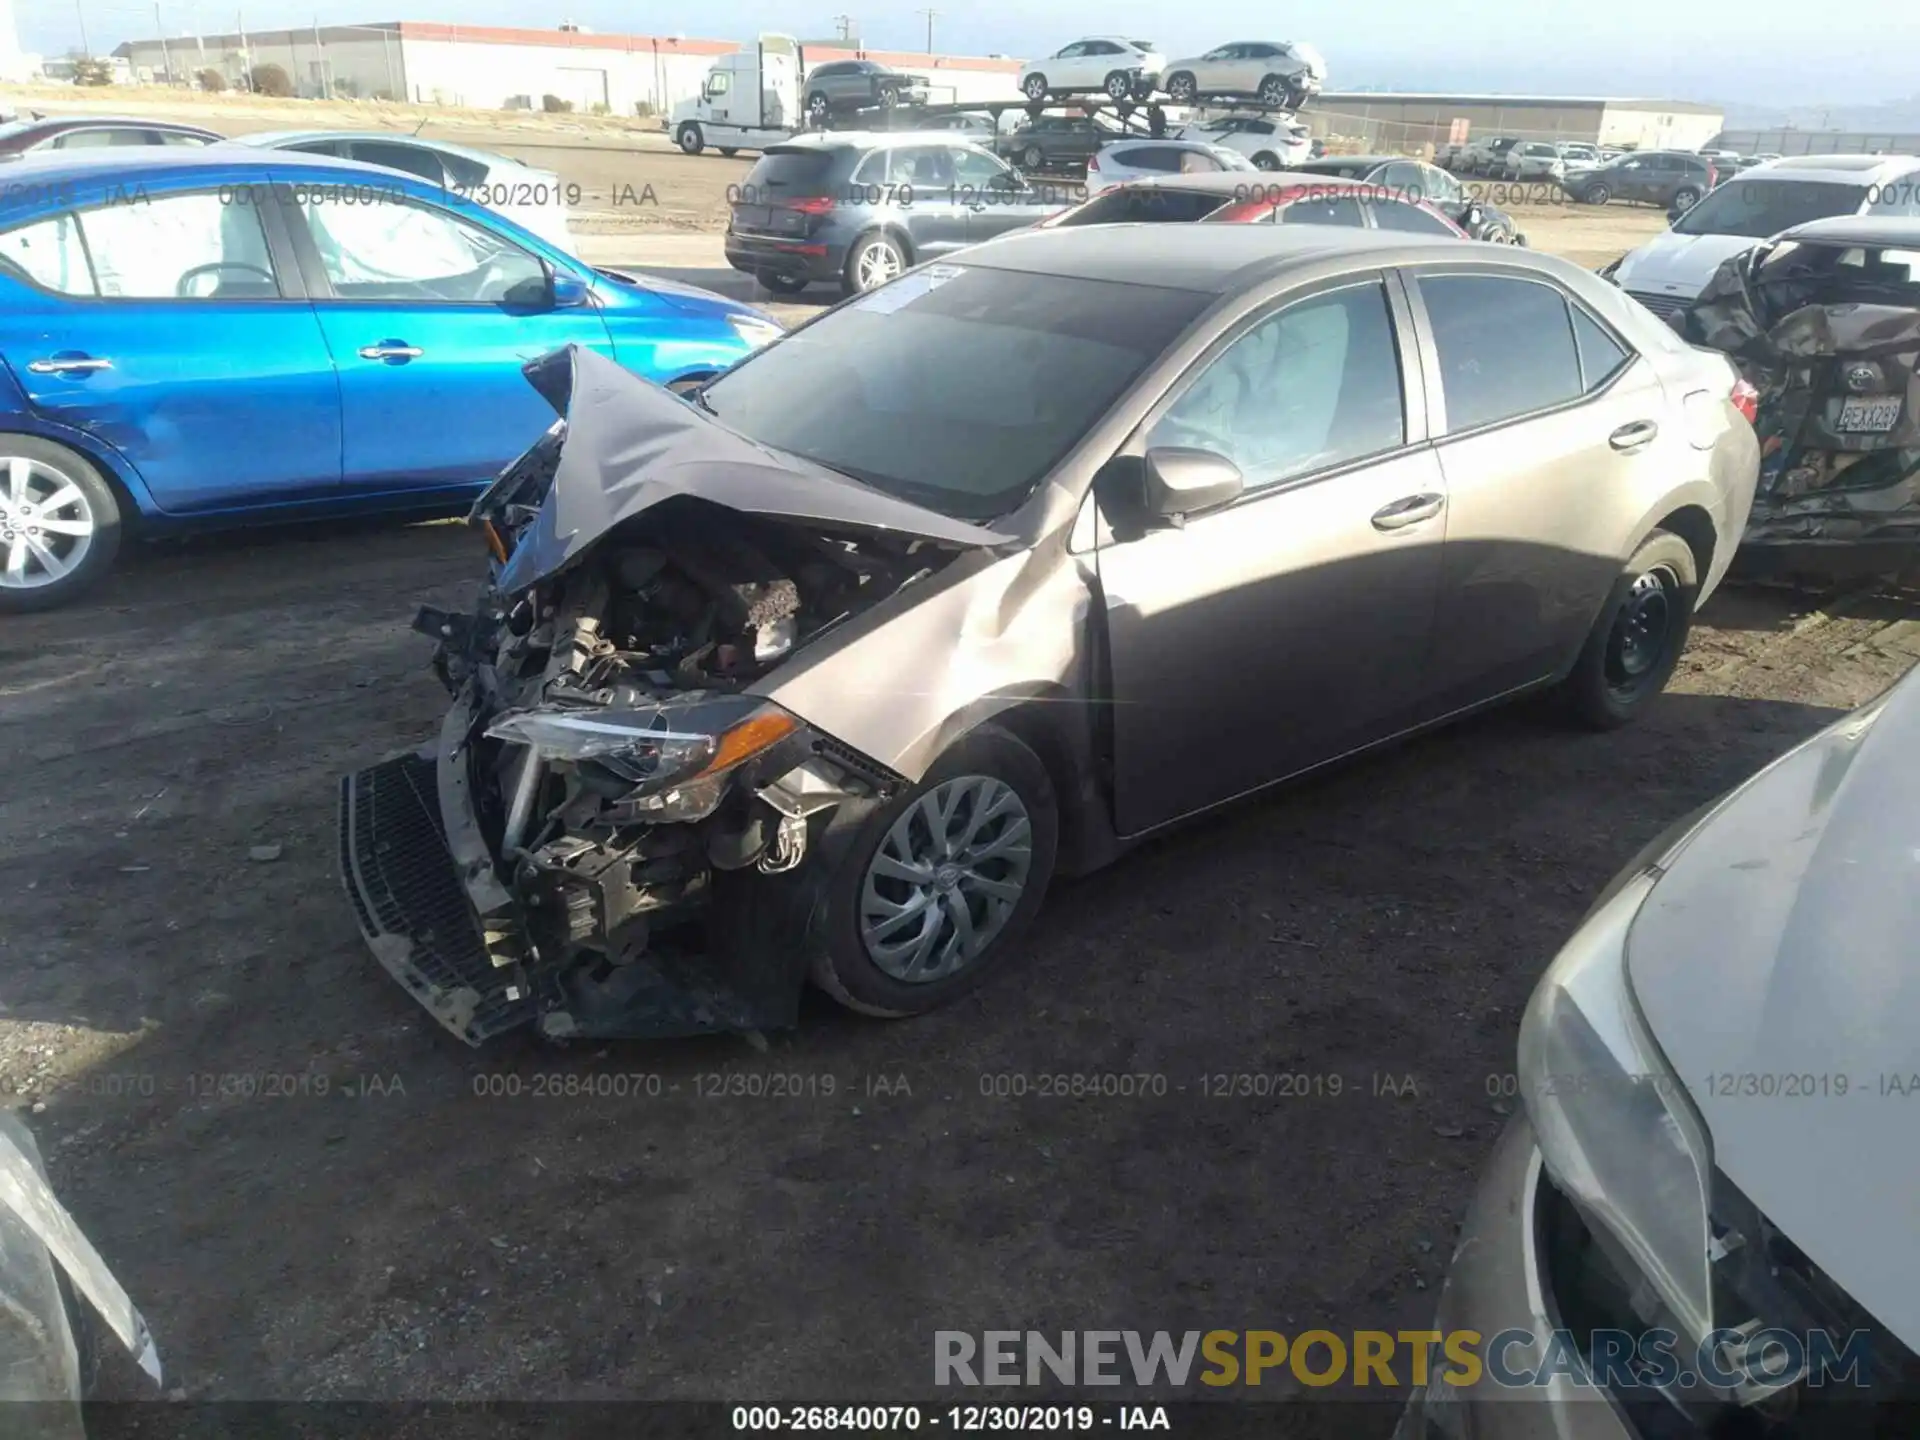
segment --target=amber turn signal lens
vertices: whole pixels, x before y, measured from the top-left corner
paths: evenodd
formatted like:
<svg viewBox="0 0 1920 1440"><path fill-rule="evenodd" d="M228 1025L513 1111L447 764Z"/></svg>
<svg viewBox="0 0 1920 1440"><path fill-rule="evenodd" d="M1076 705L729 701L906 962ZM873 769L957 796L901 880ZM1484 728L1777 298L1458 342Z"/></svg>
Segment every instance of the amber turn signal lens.
<svg viewBox="0 0 1920 1440"><path fill-rule="evenodd" d="M799 724L792 716L778 709L769 708L758 712L723 734L715 757L699 774L706 775L732 768L786 738L798 730Z"/></svg>

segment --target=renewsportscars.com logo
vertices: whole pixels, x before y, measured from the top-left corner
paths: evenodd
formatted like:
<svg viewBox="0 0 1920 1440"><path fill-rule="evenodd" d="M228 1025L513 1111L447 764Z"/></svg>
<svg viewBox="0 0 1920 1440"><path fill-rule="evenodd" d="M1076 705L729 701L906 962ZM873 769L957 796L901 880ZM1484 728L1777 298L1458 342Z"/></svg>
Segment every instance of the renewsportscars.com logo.
<svg viewBox="0 0 1920 1440"><path fill-rule="evenodd" d="M934 1338L934 1379L938 1386L1033 1386L1250 1387L1291 1380L1310 1387L1420 1388L1436 1381L1461 1388L1485 1383L1513 1389L1541 1387L1557 1382L1615 1390L1709 1387L1720 1390L1773 1389L1803 1381L1810 1386L1870 1386L1871 1332L1717 1330L1696 1347L1671 1330L1598 1330L1584 1336L1560 1329L1538 1338L1531 1330L1512 1329L1485 1336L1475 1331L1355 1331L1345 1335L1319 1328L1292 1335L1270 1330L1188 1332L1092 1330L1049 1335L1034 1331L937 1331Z"/></svg>

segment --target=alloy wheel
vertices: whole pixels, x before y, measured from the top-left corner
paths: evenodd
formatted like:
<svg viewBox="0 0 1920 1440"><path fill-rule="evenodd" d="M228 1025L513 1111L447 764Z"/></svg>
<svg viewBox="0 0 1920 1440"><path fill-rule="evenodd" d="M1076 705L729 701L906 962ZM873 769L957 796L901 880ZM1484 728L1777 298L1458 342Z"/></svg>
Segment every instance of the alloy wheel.
<svg viewBox="0 0 1920 1440"><path fill-rule="evenodd" d="M93 545L97 522L84 492L64 473L42 460L15 455L0 460L0 588L26 590L38 589L58 582L80 565Z"/></svg>
<svg viewBox="0 0 1920 1440"><path fill-rule="evenodd" d="M918 799L889 828L868 865L861 892L859 921L862 944L877 968L896 980L917 985L943 980L978 960L1008 923L1023 898L1032 864L1033 827L1026 806L1012 787L991 776L967 775L941 782Z"/></svg>
<svg viewBox="0 0 1920 1440"><path fill-rule="evenodd" d="M883 241L874 241L861 251L855 263L856 280L861 291L870 290L901 274L900 258L892 246Z"/></svg>
<svg viewBox="0 0 1920 1440"><path fill-rule="evenodd" d="M1680 614L1677 577L1663 566L1635 578L1615 619L1608 640L1605 665L1607 685L1617 696L1632 697L1651 676L1657 674L1668 656L1676 618Z"/></svg>

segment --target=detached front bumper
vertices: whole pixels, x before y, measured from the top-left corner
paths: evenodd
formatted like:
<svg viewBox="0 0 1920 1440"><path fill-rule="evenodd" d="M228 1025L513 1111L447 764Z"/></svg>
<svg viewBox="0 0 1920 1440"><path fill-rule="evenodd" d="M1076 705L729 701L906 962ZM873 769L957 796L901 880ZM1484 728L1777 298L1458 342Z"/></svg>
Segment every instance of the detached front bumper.
<svg viewBox="0 0 1920 1440"><path fill-rule="evenodd" d="M545 1039L664 1038L784 1028L794 1025L809 960L806 946L823 862L829 869L843 842L843 827L824 813L812 822L813 863L771 877L752 870L714 874L704 949L650 953L599 973L543 954L522 902L503 883L474 805L469 742L474 710L465 695L452 705L435 744L343 778L339 830L342 878L363 933L378 962L448 1031L476 1047L508 1031L531 1026Z"/></svg>

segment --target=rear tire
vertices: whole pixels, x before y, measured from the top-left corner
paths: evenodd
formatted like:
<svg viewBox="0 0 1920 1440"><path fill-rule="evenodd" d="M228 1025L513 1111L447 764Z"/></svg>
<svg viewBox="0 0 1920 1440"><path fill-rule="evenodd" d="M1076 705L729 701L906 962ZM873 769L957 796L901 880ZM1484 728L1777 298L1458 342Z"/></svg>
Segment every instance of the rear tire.
<svg viewBox="0 0 1920 1440"><path fill-rule="evenodd" d="M931 1012L973 989L1010 956L1042 903L1053 873L1059 836L1058 806L1049 774L1031 749L1010 732L984 724L941 755L918 785L867 815L824 893L823 929L817 938L812 973L817 986L847 1007L868 1015L895 1018ZM905 924L888 925L887 915L919 899L920 910L900 915ZM965 933L983 938L970 956L955 915L965 914ZM925 880L903 879L902 863L925 870ZM947 836L933 834L933 817L945 810ZM911 943L927 931L927 953L920 957ZM992 849L998 853L970 862L968 856ZM947 970L939 965L943 952L952 956ZM907 978L918 968L934 978Z"/></svg>
<svg viewBox="0 0 1920 1440"><path fill-rule="evenodd" d="M1635 719L1666 686L1686 642L1699 589L1695 553L1683 538L1665 530L1655 530L1642 542L1617 579L1562 690L1572 716L1590 729L1616 729Z"/></svg>
<svg viewBox="0 0 1920 1440"><path fill-rule="evenodd" d="M1692 187L1682 187L1675 192L1671 204L1675 210L1684 213L1698 203L1701 197L1699 191Z"/></svg>
<svg viewBox="0 0 1920 1440"><path fill-rule="evenodd" d="M122 514L118 497L94 465L74 450L36 437L0 434L0 614L51 610L72 602L98 582L111 568L121 540ZM47 557L63 570L54 575Z"/></svg>
<svg viewBox="0 0 1920 1440"><path fill-rule="evenodd" d="M845 293L850 296L863 294L889 281L907 268L909 262L901 243L885 233L875 231L861 237L850 247L843 271L842 283Z"/></svg>
<svg viewBox="0 0 1920 1440"><path fill-rule="evenodd" d="M1254 155L1251 160L1256 169L1263 171L1279 171L1282 167L1278 157L1271 153L1263 151Z"/></svg>
<svg viewBox="0 0 1920 1440"><path fill-rule="evenodd" d="M701 128L697 123L687 122L680 127L676 134L676 141L683 152L691 156L698 156L705 147Z"/></svg>
<svg viewBox="0 0 1920 1440"><path fill-rule="evenodd" d="M1578 198L1585 203L1603 206L1608 203L1611 197L1610 189L1604 184L1595 184L1585 189Z"/></svg>
<svg viewBox="0 0 1920 1440"><path fill-rule="evenodd" d="M824 92L815 92L808 96L806 104L806 114L809 124L817 129L825 128L831 114L830 102Z"/></svg>
<svg viewBox="0 0 1920 1440"><path fill-rule="evenodd" d="M1040 172L1045 166L1045 153L1038 145L1030 145L1022 152L1021 161L1023 168L1031 172Z"/></svg>

